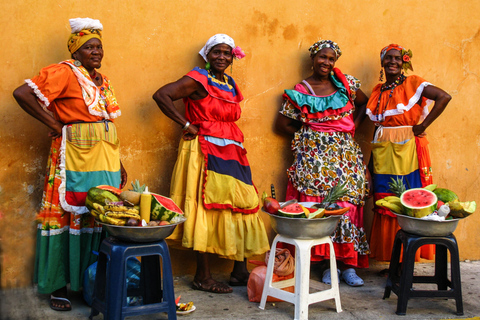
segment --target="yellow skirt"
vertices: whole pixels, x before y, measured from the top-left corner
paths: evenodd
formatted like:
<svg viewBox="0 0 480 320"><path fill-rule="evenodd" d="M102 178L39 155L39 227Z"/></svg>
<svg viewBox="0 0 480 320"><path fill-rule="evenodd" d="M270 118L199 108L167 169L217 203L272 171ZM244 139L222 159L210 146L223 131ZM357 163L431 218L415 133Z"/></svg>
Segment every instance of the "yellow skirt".
<svg viewBox="0 0 480 320"><path fill-rule="evenodd" d="M204 179L205 162L198 138L189 141L181 140L177 158L172 177L170 195L171 199L183 210L187 220L176 228L174 232L168 239L170 244L174 246L180 244L184 247L191 248L196 251L216 254L223 258L240 261L252 256L262 254L270 249L268 238L263 222L258 213L248 214L234 213L230 210L212 210L204 208L202 198L202 187Z"/></svg>

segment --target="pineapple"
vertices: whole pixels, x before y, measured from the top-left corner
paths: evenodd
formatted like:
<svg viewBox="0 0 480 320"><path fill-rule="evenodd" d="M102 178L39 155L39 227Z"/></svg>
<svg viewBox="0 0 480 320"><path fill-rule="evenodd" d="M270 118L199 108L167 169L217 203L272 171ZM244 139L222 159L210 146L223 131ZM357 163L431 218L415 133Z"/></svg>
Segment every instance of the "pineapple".
<svg viewBox="0 0 480 320"><path fill-rule="evenodd" d="M388 183L388 184L390 188L389 190L397 196L400 197L402 193L406 191L406 188L403 182L402 178L398 177L395 180L392 176L391 181L393 181Z"/></svg>
<svg viewBox="0 0 480 320"><path fill-rule="evenodd" d="M146 187L145 184L141 186L137 178L135 181L135 183L131 182L133 189L128 189L131 191L137 192L141 194L142 193L144 192Z"/></svg>
<svg viewBox="0 0 480 320"><path fill-rule="evenodd" d="M337 183L334 187L330 189L325 197L320 204L315 205L315 207L322 208L327 208L331 205L336 203L335 202L339 200L347 193L347 189L345 187L347 183L348 182L345 182L342 184Z"/></svg>

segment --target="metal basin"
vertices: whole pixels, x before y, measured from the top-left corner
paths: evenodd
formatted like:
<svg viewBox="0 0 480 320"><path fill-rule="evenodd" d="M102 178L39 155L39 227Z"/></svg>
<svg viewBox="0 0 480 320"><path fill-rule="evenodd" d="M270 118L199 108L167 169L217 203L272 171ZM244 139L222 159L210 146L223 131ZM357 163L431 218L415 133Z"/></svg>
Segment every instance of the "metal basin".
<svg viewBox="0 0 480 320"><path fill-rule="evenodd" d="M100 224L105 228L110 235L117 239L122 240L126 242L135 242L139 243L148 242L153 242L162 240L166 238L172 234L177 225L183 223L186 219L185 220L174 224L162 226L147 226L143 227L139 226L118 226L107 224L97 221Z"/></svg>
<svg viewBox="0 0 480 320"><path fill-rule="evenodd" d="M299 239L316 239L332 235L338 225L340 218L344 215L331 216L324 218L315 219L297 218L289 218L271 214L266 212L270 217L271 226L276 233L287 237ZM309 203L300 202L303 206L310 207Z"/></svg>
<svg viewBox="0 0 480 320"><path fill-rule="evenodd" d="M445 236L449 235L454 232L458 224L458 222L464 218L455 219L440 221L427 220L394 213L396 214L398 223L402 230L414 234L422 236Z"/></svg>

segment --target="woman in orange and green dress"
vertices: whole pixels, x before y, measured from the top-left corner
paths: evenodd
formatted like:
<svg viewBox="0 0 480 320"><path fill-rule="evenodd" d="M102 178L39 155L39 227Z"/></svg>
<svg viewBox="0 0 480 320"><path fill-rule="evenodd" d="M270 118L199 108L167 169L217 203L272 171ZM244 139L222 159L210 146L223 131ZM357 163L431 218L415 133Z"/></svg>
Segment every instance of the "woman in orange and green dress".
<svg viewBox="0 0 480 320"><path fill-rule="evenodd" d="M416 75L407 76L403 74L408 70L413 71L411 59L412 52L397 44L390 44L382 49L380 55L382 67L380 81L383 81L383 71L386 81L375 86L367 104L366 115L377 125L372 145L374 200L376 201L389 195L393 195L391 184L392 180L401 180L407 189L424 187L432 183L432 171L426 135L425 131L444 110L451 99L449 94ZM394 238L399 227L395 215L384 208L375 206L375 212L370 239L371 257L379 261L390 261ZM424 246L417 253L417 258L433 259L434 250L433 246ZM429 108L434 101L434 105L429 113Z"/></svg>
<svg viewBox="0 0 480 320"><path fill-rule="evenodd" d="M71 303L67 297L67 283L74 292L80 290L85 269L97 259L93 251L98 251L102 235L102 229L87 212L85 205L86 194L92 186L107 185L118 188L125 184L127 177L120 160L117 132L113 120L121 115L112 85L107 77L96 70L101 67L103 56L102 33L103 27L100 21L87 18L70 19L72 31L67 44L72 58L41 69L40 73L15 90L14 96L18 103L26 112L46 125L52 131L48 134L52 139L45 179L41 208L37 216L38 224L34 279L38 286L39 293L50 294L50 308L60 311L71 311Z"/></svg>

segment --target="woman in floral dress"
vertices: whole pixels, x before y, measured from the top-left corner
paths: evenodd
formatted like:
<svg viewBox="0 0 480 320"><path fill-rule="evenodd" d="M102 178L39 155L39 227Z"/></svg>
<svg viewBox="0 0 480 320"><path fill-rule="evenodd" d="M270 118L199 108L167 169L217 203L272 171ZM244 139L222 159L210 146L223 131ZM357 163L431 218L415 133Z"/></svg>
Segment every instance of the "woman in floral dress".
<svg viewBox="0 0 480 320"><path fill-rule="evenodd" d="M362 115L362 110L356 111L355 104L363 110L368 99L360 89L360 81L352 76L344 74L334 66L342 52L336 43L330 40L321 40L312 45L309 50L312 61L313 74L295 86L294 90L285 90L284 101L276 124L277 130L293 136L292 149L294 156L294 163L287 171L289 179L287 189L286 200L295 199L301 202L321 202L330 190L338 184L345 185L347 192L335 203L350 209L342 218L332 238L334 245L336 258L340 262L339 269L345 269L341 276L350 286L363 286L363 280L357 276L354 268L368 268L369 248L363 226L363 212L364 198L368 193L367 182L369 175L359 146L353 138L356 124L362 118L355 115ZM321 261L330 257L328 246L320 245L312 248L312 261ZM330 269L323 271L323 282L330 284Z"/></svg>

